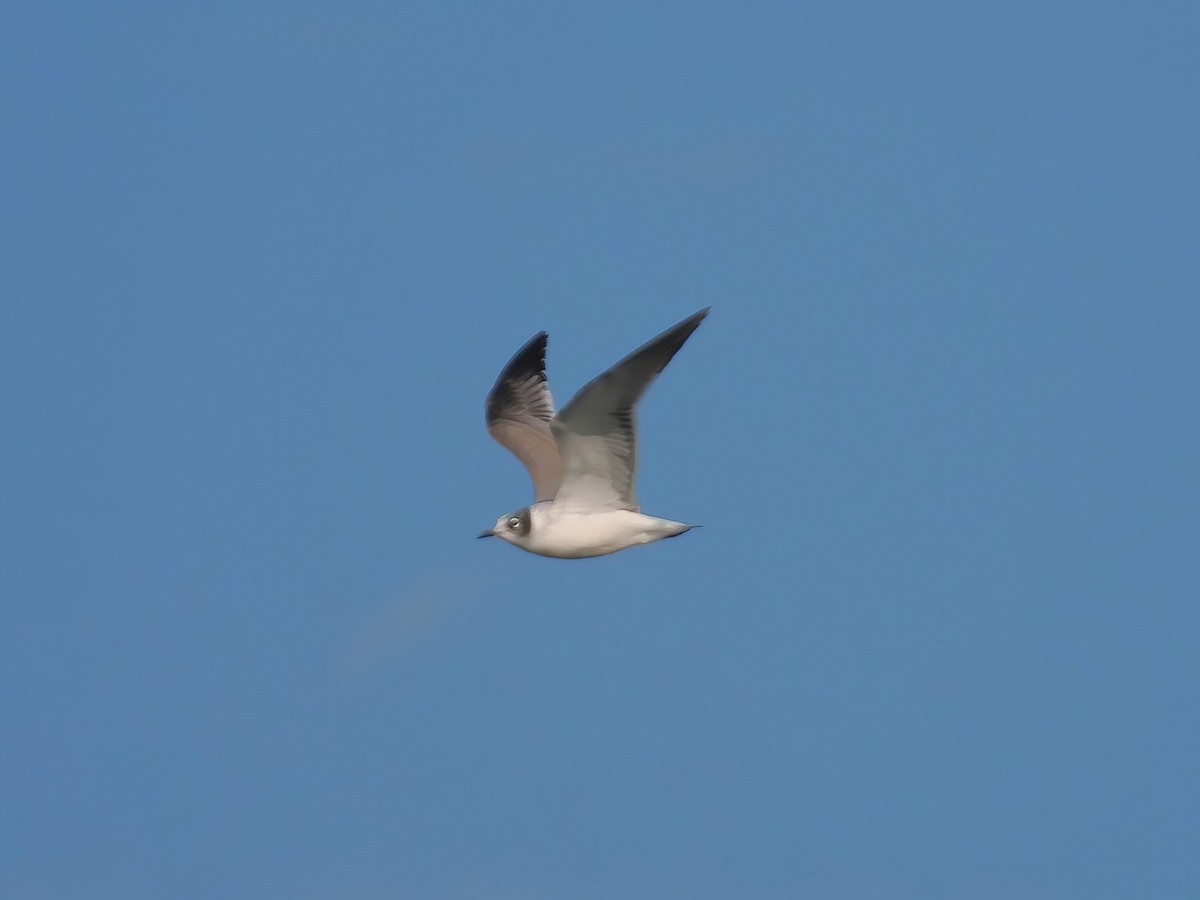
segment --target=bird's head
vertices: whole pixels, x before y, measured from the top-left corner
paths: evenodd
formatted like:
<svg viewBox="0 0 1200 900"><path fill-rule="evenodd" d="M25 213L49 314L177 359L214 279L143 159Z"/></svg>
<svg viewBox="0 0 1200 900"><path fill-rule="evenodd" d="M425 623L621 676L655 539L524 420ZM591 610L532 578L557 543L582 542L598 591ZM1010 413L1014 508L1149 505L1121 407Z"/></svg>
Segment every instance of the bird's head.
<svg viewBox="0 0 1200 900"><path fill-rule="evenodd" d="M494 536L513 544L520 544L527 538L530 532L531 517L530 509L527 507L499 518L492 529L481 532L477 537L482 538Z"/></svg>

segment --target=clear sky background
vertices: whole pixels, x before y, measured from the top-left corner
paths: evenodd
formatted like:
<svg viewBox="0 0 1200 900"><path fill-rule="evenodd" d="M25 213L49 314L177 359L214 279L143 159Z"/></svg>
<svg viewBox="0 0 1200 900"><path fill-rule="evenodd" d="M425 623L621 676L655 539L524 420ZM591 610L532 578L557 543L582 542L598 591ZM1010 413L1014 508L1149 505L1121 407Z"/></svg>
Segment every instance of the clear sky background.
<svg viewBox="0 0 1200 900"><path fill-rule="evenodd" d="M508 3L8 3L0 14L0 589L0 896L16 898L833 898L837 900L1200 897L1200 57L1195 3ZM676 540L594 561L549 561L473 535L532 497L525 471L485 435L482 400L503 363L535 331L548 329L550 379L560 405L589 378L652 335L708 304L714 310L643 403L640 498L649 512L707 526Z"/></svg>

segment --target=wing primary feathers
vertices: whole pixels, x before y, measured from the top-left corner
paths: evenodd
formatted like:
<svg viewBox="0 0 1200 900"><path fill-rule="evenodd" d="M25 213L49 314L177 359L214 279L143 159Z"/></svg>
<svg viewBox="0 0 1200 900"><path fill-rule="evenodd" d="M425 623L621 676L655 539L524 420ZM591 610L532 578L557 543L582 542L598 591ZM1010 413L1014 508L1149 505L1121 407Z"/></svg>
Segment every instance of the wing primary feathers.
<svg viewBox="0 0 1200 900"><path fill-rule="evenodd" d="M548 339L547 332L541 331L528 340L513 356L502 370L487 398L486 407L487 421L489 425L521 399L521 389L547 383L545 368L545 356ZM536 415L543 410L535 408L528 410ZM550 418L554 414L551 407Z"/></svg>
<svg viewBox="0 0 1200 900"><path fill-rule="evenodd" d="M544 331L533 336L509 361L501 372L487 398L485 408L488 431L496 441L513 453L527 468L533 481L536 501L553 499L562 478L562 464L557 445L549 427L554 415L554 407L545 372L545 355L548 336Z"/></svg>

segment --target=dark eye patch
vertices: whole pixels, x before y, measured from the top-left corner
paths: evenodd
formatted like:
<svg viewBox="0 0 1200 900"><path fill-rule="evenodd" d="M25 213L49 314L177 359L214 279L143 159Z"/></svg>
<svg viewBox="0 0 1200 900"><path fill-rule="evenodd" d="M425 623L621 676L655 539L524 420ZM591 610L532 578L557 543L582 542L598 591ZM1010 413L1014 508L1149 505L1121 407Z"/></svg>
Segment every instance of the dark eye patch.
<svg viewBox="0 0 1200 900"><path fill-rule="evenodd" d="M521 537L527 536L530 529L530 513L527 508L509 517L507 524L510 530Z"/></svg>

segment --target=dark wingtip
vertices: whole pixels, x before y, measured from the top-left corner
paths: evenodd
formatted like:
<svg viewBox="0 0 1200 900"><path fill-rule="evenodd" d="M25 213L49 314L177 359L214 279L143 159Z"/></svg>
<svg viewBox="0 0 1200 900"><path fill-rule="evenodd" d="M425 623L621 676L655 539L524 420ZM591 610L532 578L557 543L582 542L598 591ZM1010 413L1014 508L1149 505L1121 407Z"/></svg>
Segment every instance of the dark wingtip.
<svg viewBox="0 0 1200 900"><path fill-rule="evenodd" d="M694 333L710 311L711 306L698 311L660 334L633 353L631 357L646 351L657 352L661 354L657 371L661 372L688 339Z"/></svg>
<svg viewBox="0 0 1200 900"><path fill-rule="evenodd" d="M501 371L488 396L486 404L487 419L490 421L496 408L502 405L507 396L504 386L509 381L524 381L534 376L544 382L546 378L545 369L545 355L548 338L548 332L540 331L528 340L510 359Z"/></svg>
<svg viewBox="0 0 1200 900"><path fill-rule="evenodd" d="M684 340L693 333L707 316L711 310L711 306L694 313L663 333L663 336L674 333L682 335Z"/></svg>
<svg viewBox="0 0 1200 900"><path fill-rule="evenodd" d="M548 340L548 332L540 331L528 340L512 357L501 372L501 379L513 375L523 375L537 373L544 375L545 369L545 353Z"/></svg>

